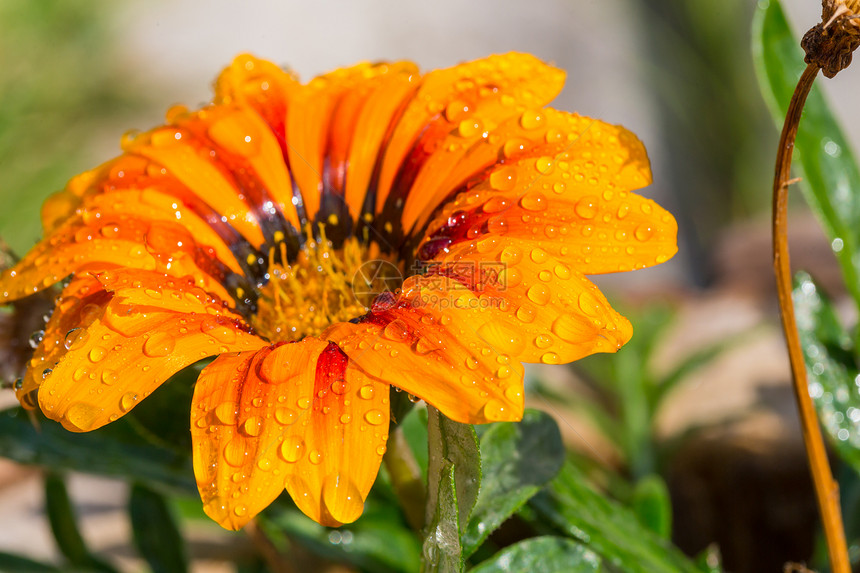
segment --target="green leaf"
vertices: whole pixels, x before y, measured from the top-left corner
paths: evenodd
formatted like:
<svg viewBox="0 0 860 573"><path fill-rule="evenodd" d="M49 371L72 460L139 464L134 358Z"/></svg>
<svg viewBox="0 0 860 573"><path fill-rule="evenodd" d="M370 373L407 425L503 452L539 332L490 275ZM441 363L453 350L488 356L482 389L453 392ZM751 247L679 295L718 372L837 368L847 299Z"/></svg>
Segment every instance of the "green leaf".
<svg viewBox="0 0 860 573"><path fill-rule="evenodd" d="M420 569L421 557L421 547L418 538L403 521L399 510L393 498L380 499L378 482L370 492L362 518L354 523L335 529L324 527L310 520L293 507L286 509L279 504L272 507L258 517L267 528L282 537L287 536L315 554L330 560L351 565L364 571L383 573L412 573Z"/></svg>
<svg viewBox="0 0 860 573"><path fill-rule="evenodd" d="M543 490L530 500L529 505L537 516L535 525L549 524L557 530L585 544L611 565L627 573L701 573L700 569L671 544L643 526L630 510L596 492L587 484L583 475L571 463L566 463L557 477Z"/></svg>
<svg viewBox="0 0 860 573"><path fill-rule="evenodd" d="M662 538L671 539L672 517L671 502L668 489L663 479L654 473L639 480L635 486L632 501L632 508L643 524Z"/></svg>
<svg viewBox="0 0 860 573"><path fill-rule="evenodd" d="M0 552L0 571L7 573L58 573L63 571L55 566L38 562L22 556Z"/></svg>
<svg viewBox="0 0 860 573"><path fill-rule="evenodd" d="M852 340L840 323L831 303L817 287L809 275L805 273L797 273L793 295L799 334L808 376L809 390L818 411L823 428L842 459L860 472L860 397L855 383L858 373L852 354Z"/></svg>
<svg viewBox="0 0 860 573"><path fill-rule="evenodd" d="M70 433L57 423L42 417L38 418L39 427L34 426L27 414L21 407L0 411L0 456L25 464L39 465L58 470L74 470L88 473L134 479L162 489L196 495L197 490L193 477L190 452L178 452L168 448L146 442L130 423L122 419L98 430L86 433Z"/></svg>
<svg viewBox="0 0 860 573"><path fill-rule="evenodd" d="M423 573L448 573L463 571L463 560L460 542L460 531L459 520L460 512L456 484L456 467L448 460L444 460L436 478L429 481L438 483L438 488L432 508L432 513L428 512L428 519L422 551L423 557Z"/></svg>
<svg viewBox="0 0 860 573"><path fill-rule="evenodd" d="M428 406L428 494L426 515L433 515L437 502L437 494L440 490L439 480L443 474L443 470L448 463L453 466L455 490L458 503L458 522L464 527L476 502L481 483L481 457L475 430L471 425L458 423L447 418L432 406Z"/></svg>
<svg viewBox="0 0 860 573"><path fill-rule="evenodd" d="M478 499L461 539L464 558L468 558L484 541L487 537L556 475L564 462L565 452L557 424L548 414L535 410L526 410L520 423L494 423L481 438L482 471L483 477Z"/></svg>
<svg viewBox="0 0 860 573"><path fill-rule="evenodd" d="M509 547L471 569L470 573L595 573L601 571L601 562L596 554L581 544L560 537L544 536L525 540Z"/></svg>
<svg viewBox="0 0 860 573"><path fill-rule="evenodd" d="M139 554L147 561L153 573L179 573L187 571L187 561L183 539L168 503L162 495L142 485L135 483L131 489L129 506L134 542Z"/></svg>
<svg viewBox="0 0 860 573"><path fill-rule="evenodd" d="M112 567L93 556L88 549L85 542L78 529L74 510L63 477L49 471L44 477L46 513L53 535L60 551L71 565L80 568L109 573L116 572Z"/></svg>
<svg viewBox="0 0 860 573"><path fill-rule="evenodd" d="M797 133L794 167L798 175L802 177L801 187L809 204L818 216L834 246L845 280L846 287L856 302L860 305L860 259L857 255L860 237L860 173L849 143L816 84L809 95ZM781 129L791 95L805 66L803 52L799 46L800 36L793 34L789 27L780 3L776 0L772 0L757 10L753 33L753 51L759 83L777 124Z"/></svg>

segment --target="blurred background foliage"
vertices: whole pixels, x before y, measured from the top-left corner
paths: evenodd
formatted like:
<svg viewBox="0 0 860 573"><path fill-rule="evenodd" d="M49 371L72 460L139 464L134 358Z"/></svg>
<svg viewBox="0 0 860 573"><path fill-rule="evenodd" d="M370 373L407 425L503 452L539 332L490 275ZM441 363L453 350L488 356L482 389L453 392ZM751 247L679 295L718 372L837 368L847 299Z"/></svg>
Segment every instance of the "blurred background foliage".
<svg viewBox="0 0 860 573"><path fill-rule="evenodd" d="M777 2L653 0L618 0L596 8L569 1L536 3L533 12L549 22L553 10L623 14L620 34L634 37L635 54L623 51L640 84L622 100L647 120L628 122L645 140L655 166L655 196L679 217L681 254L671 265L650 272L649 287L637 287L637 274L606 282L636 327L636 338L616 356L593 356L570 366L529 370L530 405L546 412L528 411L524 424L467 429L428 423L428 411L419 405L403 418L399 427L422 471L433 464L426 441L468 435L481 446L483 486L466 514L439 503L433 525L454 528L455 546L433 545L410 526L384 469L359 522L333 531L305 519L284 496L248 532L223 533L202 514L190 467L187 411L196 370L185 371L128 416L97 433L72 435L42 418L36 425L7 400L0 416L0 455L24 465L45 468L38 519L53 533L54 549L0 546L0 571L184 571L265 571L285 562L296 571L416 571L423 556L454 553L473 571L720 571L775 571L787 561L807 561L825 571L808 477L793 437L797 432L793 409L782 413L792 436L744 434L750 411L778 410L788 390L786 368L775 372L779 385L757 386L745 407L715 420L700 416L667 432L663 419L684 411L700 412L706 374L736 394L741 386L718 372L729 355L775 333L776 310L770 294L768 243L755 242L767 225L776 130L773 125L802 66L798 51L799 29L790 33ZM40 202L71 176L112 156L124 129L152 124L182 88L163 79L150 84L123 47L123 27L140 13L107 0L23 2L0 0L0 236L20 254L38 239ZM853 235L860 226L851 197L860 189L848 140L820 94L812 96L798 147L806 193L828 236L812 235L824 248L799 259L822 271L825 281L801 275L797 291L814 394L839 461L846 522L854 554L860 554L860 457L857 328L857 285L851 282L860 253ZM129 532L119 546L106 547L83 527L94 513L76 501L72 485L82 472L130 482L126 498L111 501L113 519ZM570 69L568 93L595 83L585 103L600 98L600 81L614 87L613 72L592 52L569 55L567 31L554 26L555 36L531 50ZM739 285L729 296L755 302L751 319L702 337L722 316L707 315L690 326L690 310L726 296L726 285ZM462 55L442 63L416 57L423 65L448 65L493 51L531 48L513 26L509 42L498 44L477 33L463 35ZM35 474L0 467L0 513L17 482L1 472L32 482ZM410 43L403 19L402 52L386 53L388 58L435 52L431 47ZM599 53L613 41L596 34L568 41ZM726 240L744 243L739 262L724 264ZM517 12L513 4L448 9L450 16L473 10ZM462 495L461 484L436 477L430 487ZM274 58L299 64L308 52L297 50ZM211 6L184 2L187 13L198 16ZM393 25L378 2L365 9L380 11L380 27ZM845 272L847 287L827 274L831 268ZM432 14L420 14L416 26L434 26ZM155 2L148 13L168 10L167 4ZM536 25L522 19L514 24L533 31ZM351 52L339 56L345 65L357 57ZM445 570L432 557L427 570ZM212 13L224 12L223 2L212 3ZM341 4L330 8L333 14L350 10ZM207 21L189 22L189 34ZM804 217L802 204L791 217Z"/></svg>

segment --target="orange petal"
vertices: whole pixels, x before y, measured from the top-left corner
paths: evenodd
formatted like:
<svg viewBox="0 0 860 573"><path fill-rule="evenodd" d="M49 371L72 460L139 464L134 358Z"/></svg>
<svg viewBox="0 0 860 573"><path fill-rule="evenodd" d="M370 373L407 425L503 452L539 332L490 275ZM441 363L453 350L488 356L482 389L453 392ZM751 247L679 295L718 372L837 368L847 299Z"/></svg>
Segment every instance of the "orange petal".
<svg viewBox="0 0 860 573"><path fill-rule="evenodd" d="M136 154L150 159L167 170L168 175L173 176L181 183L226 219L229 224L236 228L249 243L258 248L263 244L264 240L259 221L252 215L250 207L241 199L238 191L213 162L208 150L201 147L199 143L195 142L187 131L177 127L164 126L139 135L124 146L126 152Z"/></svg>
<svg viewBox="0 0 860 573"><path fill-rule="evenodd" d="M192 422L195 473L206 513L225 528L238 530L270 503L285 487L301 510L320 524L335 526L356 520L379 468L388 432L388 386L371 380L350 365L336 346L310 337L296 343L239 354L221 356L203 371L195 388Z"/></svg>
<svg viewBox="0 0 860 573"><path fill-rule="evenodd" d="M597 287L568 264L539 247L529 248L515 241L490 237L473 242L456 244L449 254L432 264L428 275L407 280L422 286L425 300L452 306L457 312L456 320L470 326L482 341L516 361L554 363L566 363L597 352L615 352L632 337L632 329L629 321L614 310Z"/></svg>
<svg viewBox="0 0 860 573"><path fill-rule="evenodd" d="M294 93L288 105L286 129L289 163L301 191L306 214L309 220L315 220L320 209L322 196L327 193L343 194L347 166L345 162L352 140L357 135L353 128L357 123L368 98L380 88L392 87L380 79L402 75L401 71L414 69L412 64L373 64L364 63L348 68L344 68L316 78ZM388 115L381 118L383 133L391 119ZM366 169L372 170L375 158L369 158ZM363 196L351 207L360 209L363 202ZM382 108L387 111L391 104L382 100ZM371 147L375 142L371 140L366 143Z"/></svg>
<svg viewBox="0 0 860 573"><path fill-rule="evenodd" d="M527 253L533 248L542 248L583 275L639 269L666 261L677 251L677 224L671 215L652 201L629 192L651 181L647 156L640 142L623 128L568 114L545 110L547 128L537 134L540 140L558 140L560 145L535 145L533 141L512 139L514 151L505 163L497 166L479 182L446 204L429 225L418 256L423 259L444 258L444 250L487 236L500 236L513 241Z"/></svg>
<svg viewBox="0 0 860 573"><path fill-rule="evenodd" d="M416 66L409 61L388 64L391 71L374 82L368 82L370 91L361 108L353 130L349 135L350 141L346 163L348 172L345 187L345 199L350 211L350 215L356 220L359 216L377 164L377 158L386 135L392 128L404 104L417 88L420 77Z"/></svg>
<svg viewBox="0 0 860 573"><path fill-rule="evenodd" d="M515 421L521 419L523 408L523 369L507 347L482 340L480 334L452 303L463 292L440 281L436 285L413 276L405 282L399 297L375 303L375 309L359 323L338 323L326 330L320 337L337 343L354 363L371 377L385 381L425 400L439 409L450 418L463 423L483 423L495 421Z"/></svg>
<svg viewBox="0 0 860 573"><path fill-rule="evenodd" d="M87 274L73 279L57 299L53 312L45 327L43 335L29 362L20 388L15 392L22 405L28 409L36 409L37 397L35 392L60 359L75 342L80 334L99 316L103 313L105 305L110 301L111 295L103 289L97 280Z"/></svg>
<svg viewBox="0 0 860 573"><path fill-rule="evenodd" d="M0 299L17 299L50 286L70 275L90 269L116 266L151 271L159 271L175 276L194 276L199 284L228 302L231 297L222 284L227 269L214 258L214 252L199 249L189 231L179 223L169 221L161 222L150 222L124 216L103 219L97 207L73 219L68 220L50 236L44 239L26 254L15 266L0 273Z"/></svg>
<svg viewBox="0 0 860 573"><path fill-rule="evenodd" d="M424 139L422 146L446 150L455 145L458 152L451 155L442 153L422 166L422 171L412 186L404 215L406 229L411 228L411 222L425 207L424 203L430 198L425 187L438 185L439 174L447 172L458 160L463 148L480 138L487 129L491 129L505 118L519 114L517 106L540 107L552 100L562 89L565 72L540 62L530 54L512 53L492 56L446 69L433 71L424 76L420 89L402 114L394 131L386 143L385 153L382 163L376 200L377 212L381 210L404 163L429 124L438 123L443 126L442 138L431 141Z"/></svg>
<svg viewBox="0 0 860 573"><path fill-rule="evenodd" d="M117 289L117 296L88 327L79 330L54 369L43 381L39 390L39 405L47 416L60 422L70 431L87 431L95 429L122 416L172 375L187 366L203 358L225 352L257 349L265 345L264 341L246 331L240 322L223 310L221 314L184 313L123 303L130 298L124 289ZM158 293L161 297L173 297L168 288ZM145 288L132 287L125 290L140 290L142 296L148 296Z"/></svg>

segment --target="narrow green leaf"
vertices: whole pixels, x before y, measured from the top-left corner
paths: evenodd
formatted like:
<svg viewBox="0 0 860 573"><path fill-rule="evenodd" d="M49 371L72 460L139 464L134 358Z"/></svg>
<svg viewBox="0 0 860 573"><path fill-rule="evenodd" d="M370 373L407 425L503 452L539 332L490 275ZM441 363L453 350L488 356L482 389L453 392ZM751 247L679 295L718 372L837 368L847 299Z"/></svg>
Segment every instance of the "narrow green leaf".
<svg viewBox="0 0 860 573"><path fill-rule="evenodd" d="M672 513L671 502L668 489L664 481L659 475L651 474L641 479L635 484L632 502L632 508L643 524L662 538L671 539L672 519Z"/></svg>
<svg viewBox="0 0 860 573"><path fill-rule="evenodd" d="M139 554L147 561L153 573L181 573L188 570L186 554L183 539L171 509L163 496L145 486L135 483L131 489L129 506L134 542Z"/></svg>
<svg viewBox="0 0 860 573"><path fill-rule="evenodd" d="M481 457L475 430L471 425L458 423L447 418L432 406L428 406L428 495L426 516L433 515L437 502L437 493L441 490L438 484L444 468L449 464L453 465L454 481L458 506L458 522L464 527L476 502L481 483Z"/></svg>
<svg viewBox="0 0 860 573"><path fill-rule="evenodd" d="M59 550L70 564L77 568L114 573L114 569L91 554L78 528L74 509L63 478L55 473L47 472L44 479L46 512L51 529Z"/></svg>
<svg viewBox="0 0 860 573"><path fill-rule="evenodd" d="M432 513L428 513L429 518L426 526L424 542L422 551L423 559L422 572L427 573L455 573L463 570L463 560L460 542L460 531L459 520L460 510L457 497L456 480L456 467L448 460L444 460L441 467L438 471L438 479L429 481L438 481L438 488ZM431 425L433 417L431 413Z"/></svg>
<svg viewBox="0 0 860 573"><path fill-rule="evenodd" d="M848 141L830 110L816 82L807 100L797 133L794 168L802 178L801 187L809 204L816 213L831 240L845 279L845 286L860 306L860 259L857 255L860 244L860 180L860 171ZM790 30L780 3L775 0L760 4L755 17L753 35L753 51L759 83L777 124L781 128L792 93L805 66L803 52L799 45L800 37Z"/></svg>
<svg viewBox="0 0 860 573"><path fill-rule="evenodd" d="M62 570L53 565L41 563L22 556L0 552L0 571L7 573L60 573Z"/></svg>
<svg viewBox="0 0 860 573"><path fill-rule="evenodd" d="M860 394L855 383L859 374L852 355L852 340L840 323L831 303L806 273L797 273L793 296L801 345L804 354L809 384L809 391L815 403L823 428L842 459L860 473Z"/></svg>
<svg viewBox="0 0 860 573"><path fill-rule="evenodd" d="M70 433L58 424L43 418L39 419L40 427L35 427L22 407L0 411L0 456L25 464L39 465L58 470L74 470L88 473L135 479L163 489L197 495L191 464L190 452L181 453L165 447L148 443L123 419L95 431L86 433Z"/></svg>
<svg viewBox="0 0 860 573"><path fill-rule="evenodd" d="M483 477L478 499L461 539L464 558L468 558L484 541L487 537L556 475L563 464L565 452L557 424L548 414L535 410L526 410L520 423L498 423L489 428L481 438L482 471Z"/></svg>
<svg viewBox="0 0 860 573"><path fill-rule="evenodd" d="M601 570L601 559L592 551L580 544L567 539L549 536L544 536L524 540L503 550L490 559L481 563L472 569L470 573L595 573Z"/></svg>
<svg viewBox="0 0 860 573"><path fill-rule="evenodd" d="M587 485L585 478L572 464L566 463L559 474L547 487L532 498L529 503L537 518L536 525L548 525L585 544L606 562L626 573L702 573L699 568L667 541L661 538L641 524L635 514L620 504L603 496Z"/></svg>

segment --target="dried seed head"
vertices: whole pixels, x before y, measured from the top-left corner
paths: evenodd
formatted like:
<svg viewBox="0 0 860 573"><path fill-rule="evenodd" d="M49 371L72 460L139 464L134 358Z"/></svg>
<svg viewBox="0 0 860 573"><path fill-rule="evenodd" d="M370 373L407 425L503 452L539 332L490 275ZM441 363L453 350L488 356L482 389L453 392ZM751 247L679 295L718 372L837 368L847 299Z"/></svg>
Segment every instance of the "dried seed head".
<svg viewBox="0 0 860 573"><path fill-rule="evenodd" d="M850 65L853 51L860 47L860 0L822 0L822 21L806 33L801 43L806 53L805 61L819 66L826 77L832 78L840 71Z"/></svg>

